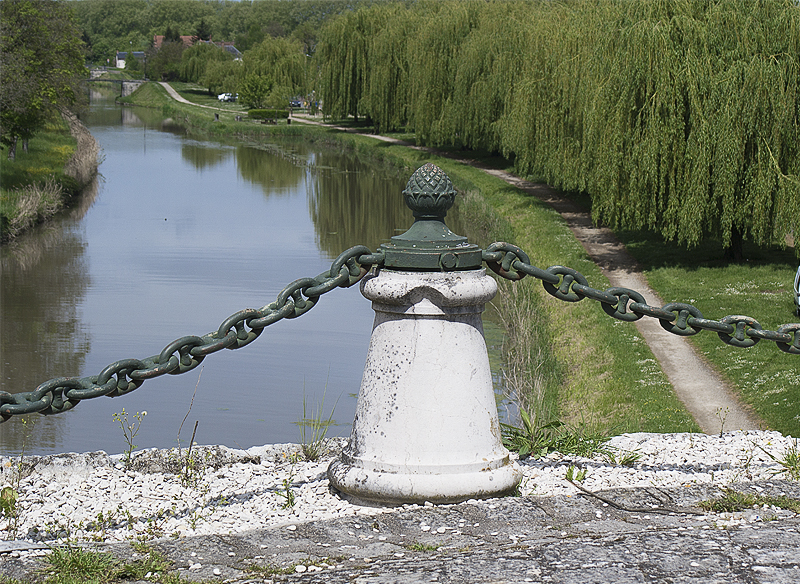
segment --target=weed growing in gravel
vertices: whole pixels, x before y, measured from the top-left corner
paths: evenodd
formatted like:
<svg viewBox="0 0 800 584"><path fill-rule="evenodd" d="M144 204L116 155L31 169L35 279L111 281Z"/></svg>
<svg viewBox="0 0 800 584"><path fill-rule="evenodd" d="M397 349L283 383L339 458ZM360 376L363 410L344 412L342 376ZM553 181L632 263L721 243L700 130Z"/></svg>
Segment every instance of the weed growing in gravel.
<svg viewBox="0 0 800 584"><path fill-rule="evenodd" d="M316 410L309 411L307 400L304 394L303 403L303 418L297 423L300 427L301 443L301 447L303 455L306 461L314 462L318 460L328 452L328 444L327 433L330 426L334 424L333 415L338 401L331 410L330 415L325 419L323 414L325 397L324 399L324 394L321 402Z"/></svg>
<svg viewBox="0 0 800 584"><path fill-rule="evenodd" d="M727 488L723 489L724 495L718 498L699 502L698 506L706 511L721 512L734 512L752 508L757 505L762 506L775 507L790 510L796 513L800 513L800 500L783 495L775 497L743 493Z"/></svg>
<svg viewBox="0 0 800 584"><path fill-rule="evenodd" d="M292 483L294 476L294 466L292 466L289 474L282 482L282 489L278 491L278 495L282 497L285 500L281 506L284 509L288 509L293 508L296 502L295 499L295 494L292 488Z"/></svg>
<svg viewBox="0 0 800 584"><path fill-rule="evenodd" d="M800 451L798 448L798 439L795 438L793 444L788 447L781 458L778 458L760 446L757 447L764 452L774 461L782 466L781 470L772 471L774 475L786 474L792 480L800 481Z"/></svg>
<svg viewBox="0 0 800 584"><path fill-rule="evenodd" d="M140 430L143 419L148 413L145 411L135 413L132 417L133 419L129 421L128 413L123 406L121 413L114 413L112 418L120 424L124 438L129 447L124 451L125 457L124 463L126 468L130 468L132 460L132 453L137 447L133 442Z"/></svg>
<svg viewBox="0 0 800 584"><path fill-rule="evenodd" d="M29 427L29 422L27 418L19 418L24 427L22 444L19 456L16 462L10 462L10 476L9 481L0 491L0 518L6 518L6 524L7 536L9 540L15 540L19 526L21 509L19 501L21 492L21 485L24 463L26 444L34 423L31 421Z"/></svg>
<svg viewBox="0 0 800 584"><path fill-rule="evenodd" d="M630 467L640 460L641 456L640 452L615 449L609 449L601 452L610 465Z"/></svg>
<svg viewBox="0 0 800 584"><path fill-rule="evenodd" d="M567 469L565 477L567 481L572 482L582 482L585 478L587 474L587 469L577 469L574 465L570 465Z"/></svg>
<svg viewBox="0 0 800 584"><path fill-rule="evenodd" d="M517 427L509 424L501 423L503 443L506 448L519 454L520 460L529 456L542 457L553 452L557 452L561 454L591 457L597 454L608 454L612 452L605 444L609 438L596 435L588 435L583 429L569 427L556 419L540 425L534 424L526 411L520 407L519 412L523 427Z"/></svg>
<svg viewBox="0 0 800 584"><path fill-rule="evenodd" d="M716 416L720 423L720 431L719 436L722 437L724 432L724 426L730 411L728 407L723 408L719 407L716 411Z"/></svg>

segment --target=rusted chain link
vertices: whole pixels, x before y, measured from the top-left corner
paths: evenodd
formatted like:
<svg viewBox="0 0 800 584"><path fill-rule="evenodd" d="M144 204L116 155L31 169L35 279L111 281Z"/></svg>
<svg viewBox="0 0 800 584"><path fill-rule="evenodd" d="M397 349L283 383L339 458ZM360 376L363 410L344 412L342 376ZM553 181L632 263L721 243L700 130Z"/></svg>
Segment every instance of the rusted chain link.
<svg viewBox="0 0 800 584"><path fill-rule="evenodd" d="M800 356L800 323L783 324L775 331L763 329L759 322L749 316L729 315L719 320L706 319L697 307L684 303L670 303L662 307L650 306L639 292L627 288L613 287L603 291L590 287L585 277L576 270L561 266L553 266L544 270L532 265L526 253L517 246L503 242L495 242L482 252L482 258L490 269L504 278L515 281L529 275L541 280L548 293L564 301L577 302L587 297L600 302L603 310L613 318L631 322L647 316L659 319L661 326L667 331L680 336L692 336L704 330L716 332L721 340L727 344L738 347L751 347L763 339L775 342L782 351Z"/></svg>
<svg viewBox="0 0 800 584"><path fill-rule="evenodd" d="M145 380L168 374L180 374L190 371L199 365L206 356L221 350L242 348L256 339L266 327L282 319L297 318L314 307L321 295L339 287L349 287L361 280L373 265L382 265L383 253L372 253L366 246L360 245L346 250L335 259L329 270L314 278L301 278L287 285L278 295L277 300L261 308L240 310L224 320L217 330L202 336L184 336L170 343L157 355L143 359L123 359L110 364L97 375L88 377L60 377L44 382L33 391L16 393L0 392L0 423L7 421L11 416L30 413L53 414L70 410L82 400L103 396L115 397L129 393L141 386Z"/></svg>

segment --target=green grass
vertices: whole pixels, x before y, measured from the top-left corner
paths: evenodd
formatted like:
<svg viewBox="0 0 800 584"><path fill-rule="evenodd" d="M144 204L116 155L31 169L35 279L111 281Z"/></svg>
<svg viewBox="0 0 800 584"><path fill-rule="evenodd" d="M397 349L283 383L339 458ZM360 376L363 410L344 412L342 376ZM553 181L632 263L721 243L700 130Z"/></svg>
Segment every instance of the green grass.
<svg viewBox="0 0 800 584"><path fill-rule="evenodd" d="M782 324L795 322L792 285L798 261L790 248L745 246L745 262L741 264L726 262L720 243L709 240L689 251L649 233L620 232L618 236L642 265L649 283L665 302L684 302L696 306L705 318L718 320L728 315L743 315L755 318L764 329L775 330ZM738 348L723 343L715 332L705 331L690 337L690 341L735 388L744 402L750 405L771 429L796 436L800 433L800 357L781 351L774 342L763 340L751 348Z"/></svg>
<svg viewBox="0 0 800 584"><path fill-rule="evenodd" d="M185 99L195 104L209 106L239 113L247 111L239 102L220 102L217 98L217 94L209 94L207 88L195 84L182 82L171 82L170 85Z"/></svg>
<svg viewBox="0 0 800 584"><path fill-rule="evenodd" d="M16 158L13 162L7 159L8 151L7 147L2 147L0 161L0 186L3 191L20 188L33 182L45 180L49 176L55 175L66 179L63 174L64 166L74 152L77 141L71 136L68 128L61 118L57 118L50 121L29 140L29 153L23 152L21 142L17 145Z"/></svg>
<svg viewBox="0 0 800 584"><path fill-rule="evenodd" d="M118 102L138 105L143 107L158 108L162 108L173 101L169 96L166 89L158 83L150 82L142 85L137 89L131 95L118 99Z"/></svg>
<svg viewBox="0 0 800 584"><path fill-rule="evenodd" d="M724 512L734 512L741 511L745 509L752 509L755 505L762 506L776 507L793 511L795 513L800 513L800 500L783 495L779 496L766 496L754 494L743 493L729 489L724 489L724 496L714 499L700 502L698 506L707 511L711 511L719 513Z"/></svg>
<svg viewBox="0 0 800 584"><path fill-rule="evenodd" d="M119 560L109 553L72 545L54 548L43 560L47 567L40 571L38 582L45 584L112 584L145 580L160 584L183 584L189 581L181 578L178 572L169 570L172 566L171 562L158 552L149 548L140 551L143 557L127 562ZM0 576L0 584L15 584L22 581Z"/></svg>
<svg viewBox="0 0 800 584"><path fill-rule="evenodd" d="M8 149L3 147L0 151L0 223L4 236L14 236L17 231L37 222L61 207L64 195L69 196L75 194L78 189L77 182L64 174L65 166L75 151L76 141L71 135L65 122L60 117L50 121L29 140L29 152L23 152L21 141L17 146L15 161L8 161Z"/></svg>

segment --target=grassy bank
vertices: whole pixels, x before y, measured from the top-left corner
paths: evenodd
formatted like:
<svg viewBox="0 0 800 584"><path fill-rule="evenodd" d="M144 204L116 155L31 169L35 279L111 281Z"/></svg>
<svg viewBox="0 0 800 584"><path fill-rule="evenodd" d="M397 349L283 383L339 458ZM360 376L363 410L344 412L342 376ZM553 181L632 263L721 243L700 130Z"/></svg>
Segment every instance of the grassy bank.
<svg viewBox="0 0 800 584"><path fill-rule="evenodd" d="M727 315L745 315L756 319L763 329L776 330L782 324L800 321L794 313L792 284L798 264L792 248L744 246L746 262L739 264L723 260L723 249L718 241L705 240L689 253L683 248L663 241L659 236L645 232L619 232L619 236L642 266L649 282L666 302L686 302L696 306L705 318L720 319ZM714 332L705 331L689 338L693 344L738 392L743 401L751 406L773 429L796 436L800 433L800 357L781 351L774 342L763 340L751 348L740 348L727 345Z"/></svg>
<svg viewBox="0 0 800 584"><path fill-rule="evenodd" d="M5 243L35 225L46 220L68 204L69 200L88 184L97 171L97 157L99 149L95 141L71 113L64 116L52 119L30 140L27 154L19 144L14 162L7 160L8 151L4 147L0 153L3 161L0 170L0 239Z"/></svg>

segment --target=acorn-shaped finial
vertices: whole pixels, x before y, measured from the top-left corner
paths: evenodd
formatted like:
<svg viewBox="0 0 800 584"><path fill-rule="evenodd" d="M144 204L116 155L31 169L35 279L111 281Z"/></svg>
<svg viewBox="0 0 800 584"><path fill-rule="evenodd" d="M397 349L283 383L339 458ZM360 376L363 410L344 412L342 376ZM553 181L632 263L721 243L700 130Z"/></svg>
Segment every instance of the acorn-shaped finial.
<svg viewBox="0 0 800 584"><path fill-rule="evenodd" d="M454 203L456 190L446 173L433 163L426 163L412 174L403 193L406 205L412 210L415 217L443 218Z"/></svg>

